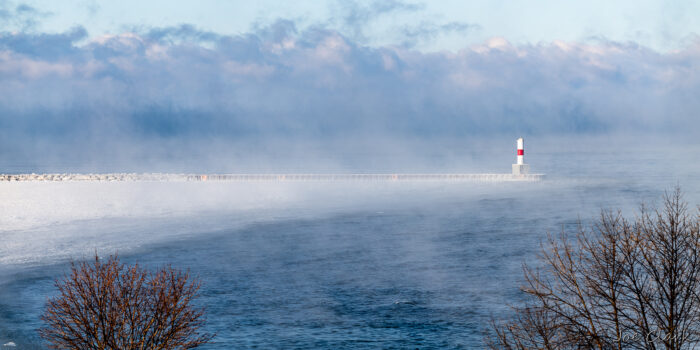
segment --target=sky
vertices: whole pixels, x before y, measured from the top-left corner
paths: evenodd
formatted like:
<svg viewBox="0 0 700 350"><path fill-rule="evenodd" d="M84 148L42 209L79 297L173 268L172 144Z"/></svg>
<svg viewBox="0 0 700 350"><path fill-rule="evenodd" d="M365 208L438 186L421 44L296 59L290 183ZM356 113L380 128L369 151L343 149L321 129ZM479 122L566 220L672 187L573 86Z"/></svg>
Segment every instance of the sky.
<svg viewBox="0 0 700 350"><path fill-rule="evenodd" d="M0 157L5 160L58 161L85 164L96 161L171 159L215 154L226 157L234 148L243 152L272 153L311 144L318 149L351 149L361 145L390 149L407 142L416 147L483 138L529 136L651 135L679 140L697 139L700 84L700 21L700 3L689 1L430 1L173 1L7 0L0 3Z"/></svg>
<svg viewBox="0 0 700 350"><path fill-rule="evenodd" d="M82 26L93 36L115 33L146 27L167 27L188 23L202 30L228 35L244 34L257 26L269 24L280 18L292 19L300 27L320 24L343 32L343 34L368 45L386 45L410 43L425 50L458 50L466 46L480 43L491 37L504 37L516 44L556 41L588 41L599 37L620 42L632 41L651 48L665 51L681 48L700 31L700 25L695 16L700 12L700 3L693 1L611 1L501 0L402 2L397 0L375 1L281 1L277 0L241 1L203 0L199 1L135 0L111 1L83 0L69 0L58 2L50 0L35 0L23 2L40 11L43 15L36 28L45 32L61 32L75 26ZM427 30L441 31L414 43L410 34Z"/></svg>

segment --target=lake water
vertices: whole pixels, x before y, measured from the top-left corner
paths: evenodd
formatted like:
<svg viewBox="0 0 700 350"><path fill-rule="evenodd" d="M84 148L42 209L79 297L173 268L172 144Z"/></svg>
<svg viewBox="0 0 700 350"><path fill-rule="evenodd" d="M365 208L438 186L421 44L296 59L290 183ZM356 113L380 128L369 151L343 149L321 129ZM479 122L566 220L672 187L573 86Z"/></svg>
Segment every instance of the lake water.
<svg viewBox="0 0 700 350"><path fill-rule="evenodd" d="M102 256L118 252L123 260L153 266L168 264L189 270L205 282L199 302L207 308L207 329L218 336L205 349L261 348L308 349L403 348L482 348L483 331L491 318L508 316L508 305L520 302L521 264L537 264L536 254L547 233L574 229L578 220L589 223L602 208L619 208L631 216L640 202L658 202L662 192L680 184L693 210L700 201L700 158L697 147L639 151L601 150L577 154L564 151L534 154L529 160L533 169L549 174L547 180L536 183L254 183L0 183L2 219L0 230L0 345L12 341L21 349L42 348L36 333L46 298L54 294L53 281L67 271L69 259L84 259L97 250Z"/></svg>

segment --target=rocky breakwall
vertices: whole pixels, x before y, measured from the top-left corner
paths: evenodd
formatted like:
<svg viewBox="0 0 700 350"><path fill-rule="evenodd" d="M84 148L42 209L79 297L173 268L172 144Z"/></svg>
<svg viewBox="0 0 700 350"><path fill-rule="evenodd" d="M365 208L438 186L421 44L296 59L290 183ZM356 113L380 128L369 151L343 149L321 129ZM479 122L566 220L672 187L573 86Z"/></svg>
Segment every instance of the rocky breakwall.
<svg viewBox="0 0 700 350"><path fill-rule="evenodd" d="M62 174L0 174L0 181L179 181L183 181L187 180L187 176L178 174L148 174L126 173L92 174L73 174L66 173Z"/></svg>

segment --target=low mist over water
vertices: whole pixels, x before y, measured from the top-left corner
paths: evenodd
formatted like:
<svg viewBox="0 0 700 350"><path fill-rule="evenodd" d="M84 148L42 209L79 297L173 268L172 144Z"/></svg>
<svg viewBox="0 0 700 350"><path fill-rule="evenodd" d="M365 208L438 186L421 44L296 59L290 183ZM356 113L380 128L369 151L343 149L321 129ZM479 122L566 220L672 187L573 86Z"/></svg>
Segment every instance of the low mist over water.
<svg viewBox="0 0 700 350"><path fill-rule="evenodd" d="M698 147L655 147L628 152L590 144L586 152L572 152L566 144L558 149L535 149L527 159L534 171L547 173L547 180L533 183L415 182L317 182L306 183L148 182L0 183L3 215L0 248L0 343L14 342L23 348L40 347L35 330L41 325L39 319L46 298L54 293L52 282L66 272L69 260L89 258L95 251L102 255L117 253L127 261L153 266L168 264L190 270L204 281L202 304L208 309L207 330L218 333L215 342L204 348L221 349L248 347L272 348L481 347L484 327L492 316L508 315L508 305L520 302L521 263L536 263L535 255L546 233L574 229L579 219L585 223L594 219L601 208L619 208L631 216L641 202L655 203L664 191L680 184L692 206L700 202L700 167L694 166Z"/></svg>
<svg viewBox="0 0 700 350"><path fill-rule="evenodd" d="M204 349L329 349L480 348L489 319L512 316L509 306L521 303L522 263L537 264L537 253L546 235L593 222L602 209L619 209L629 218L643 202L654 206L665 192L680 186L693 211L700 202L700 1L622 1L615 2L362 0L279 1L0 0L0 348L44 349L37 333L47 300L57 292L53 282L69 271L71 262L117 254L122 262L154 267L170 264L200 277L204 283L197 303L208 310L204 331L217 335ZM103 179L106 173L148 174L154 178L201 180L215 174L367 174L384 174L383 181L63 181L71 179ZM525 138L524 156L534 182L392 181L395 174L509 174L527 170L526 164L516 164L516 139ZM13 181L51 178L61 181Z"/></svg>

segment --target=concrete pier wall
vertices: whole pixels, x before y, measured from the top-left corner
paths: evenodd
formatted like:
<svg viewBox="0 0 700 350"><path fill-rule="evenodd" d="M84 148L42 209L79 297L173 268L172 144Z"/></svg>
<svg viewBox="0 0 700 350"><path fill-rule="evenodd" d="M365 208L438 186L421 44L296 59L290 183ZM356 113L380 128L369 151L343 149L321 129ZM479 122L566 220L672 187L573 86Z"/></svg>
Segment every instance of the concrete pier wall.
<svg viewBox="0 0 700 350"><path fill-rule="evenodd" d="M237 181L241 182L250 181L477 181L490 182L513 181L541 181L545 176L541 174L462 174L458 173L450 174L161 174L112 173L108 174L0 174L0 181Z"/></svg>

